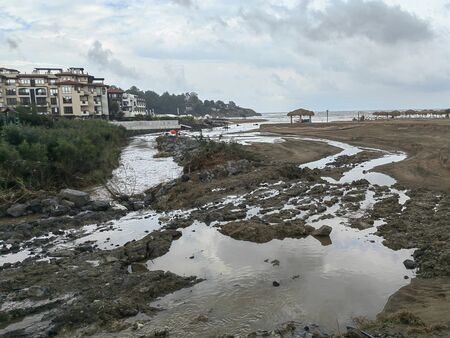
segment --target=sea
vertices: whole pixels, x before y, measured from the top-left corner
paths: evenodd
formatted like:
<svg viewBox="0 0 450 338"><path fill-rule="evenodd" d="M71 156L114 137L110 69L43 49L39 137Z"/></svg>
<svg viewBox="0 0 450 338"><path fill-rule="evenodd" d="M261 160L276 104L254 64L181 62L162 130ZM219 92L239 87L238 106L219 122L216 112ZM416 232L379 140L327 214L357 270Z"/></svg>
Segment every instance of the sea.
<svg viewBox="0 0 450 338"><path fill-rule="evenodd" d="M329 111L327 117L327 112L325 111L323 112L315 112L315 116L312 117L312 122L317 123L322 123L340 121L351 121L360 117L371 118L373 111ZM266 119L274 123L285 123L290 122L290 118L287 116L287 112L267 112L262 114L262 118Z"/></svg>

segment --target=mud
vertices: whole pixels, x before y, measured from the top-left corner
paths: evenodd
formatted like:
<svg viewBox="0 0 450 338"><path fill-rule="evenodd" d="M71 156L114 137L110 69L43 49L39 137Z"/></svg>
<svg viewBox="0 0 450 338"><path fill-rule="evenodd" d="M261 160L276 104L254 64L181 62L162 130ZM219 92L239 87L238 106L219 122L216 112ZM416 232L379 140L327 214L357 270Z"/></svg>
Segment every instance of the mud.
<svg viewBox="0 0 450 338"><path fill-rule="evenodd" d="M447 219L450 214L450 197L446 194L423 189L408 190L406 196L400 186L380 186L365 179L343 182L326 179L332 171L339 173L377 157L377 152L365 151L358 154L340 158L322 169L299 168L299 164L337 153L337 148L313 142L314 151L297 152L298 143L292 141L285 144L261 145L247 147L258 156L248 157L248 152L237 152L245 157L223 158L207 168L190 170L181 177L149 189L136 200L122 202L130 209L149 207L159 212L183 210L179 214L160 217L161 229L153 231L141 239L107 250L99 250L97 243L86 242L74 247L51 247L51 236L63 234L75 238L82 237L81 233L66 234L66 230L74 230L89 222L101 229L108 229L107 221L124 214L123 209L106 214L102 213L16 223L8 227L2 227L3 253L15 252L28 248L32 250L43 249L39 254L20 263L3 265L0 277L0 336L42 337L54 335L65 337L81 337L103 333L132 336L141 328L140 320L144 318L151 323L153 317L159 310L149 304L161 296L193 285L201 280L194 277L182 277L169 272L148 269L151 261L168 253L173 243L195 222L201 222L236 240L257 243L267 243L275 239L316 237L323 246L333 245L328 232L333 227L326 227L328 220L337 219L344 225L366 231L371 228L384 238L384 245L395 250L406 248L416 249L414 259L419 277L439 277L446 281L449 275L449 231ZM378 322L361 321L360 326L369 328L386 337L403 337L401 331L392 330L386 324L405 320L395 314L411 304L413 318L407 326L415 335L415 324L420 323L418 337L424 337L431 332L447 332L448 326L442 318L432 323L420 309L420 303L441 310L448 297L446 289L434 287L421 299L415 292L428 286L415 280L391 298ZM328 335L312 325L307 329L301 324L289 324L271 331L251 333L248 337L272 336L312 336L314 328L320 338ZM164 156L171 155L181 164L186 160L186 154L196 150L195 143L179 141L174 145L168 141L159 147ZM170 330L163 329L150 333L145 330L145 336L169 336ZM199 323L208 323L208 315L197 317ZM292 271L290 281L301 277ZM434 304L428 303L431 297L439 297ZM189 254L188 260L195 260L197 254ZM276 160L262 160L273 156ZM282 153L281 148L292 150ZM282 261L272 267L278 268Z"/></svg>
<svg viewBox="0 0 450 338"><path fill-rule="evenodd" d="M169 272L159 271L148 271L143 263L166 253L169 249L172 241L177 239L181 234L174 230L154 231L141 240L128 243L123 247L108 251L97 251L92 248L86 252L72 250L54 255L58 256L45 261L24 261L18 268L3 269L0 278L1 303L0 316L0 335L7 337L45 337L72 332L70 337L83 337L97 331L99 328L110 330L124 329L128 324L122 320L143 313L150 316L157 310L147 305L153 300L160 296L191 285L199 281L192 277L181 277ZM30 316L41 314L40 325L24 326L18 324L28 321Z"/></svg>

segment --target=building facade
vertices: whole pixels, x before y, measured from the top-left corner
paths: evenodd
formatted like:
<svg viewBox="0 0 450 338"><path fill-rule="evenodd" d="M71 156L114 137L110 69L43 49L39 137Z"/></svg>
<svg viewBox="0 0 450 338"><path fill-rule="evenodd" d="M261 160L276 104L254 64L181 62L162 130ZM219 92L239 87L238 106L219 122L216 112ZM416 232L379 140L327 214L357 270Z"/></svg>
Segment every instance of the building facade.
<svg viewBox="0 0 450 338"><path fill-rule="evenodd" d="M117 88L112 87L108 89L108 99L110 105L116 104L120 112L123 113L123 117L129 118L138 115L146 115L147 113L146 104L145 99L137 95L127 93Z"/></svg>
<svg viewBox="0 0 450 338"><path fill-rule="evenodd" d="M32 73L21 73L17 70L4 68L0 68L0 108L22 106L35 107L38 113L45 114L50 114L55 116L74 117L105 117L109 116L107 89L103 78L97 78L85 72L83 68L70 68L66 70L58 68L35 68Z"/></svg>

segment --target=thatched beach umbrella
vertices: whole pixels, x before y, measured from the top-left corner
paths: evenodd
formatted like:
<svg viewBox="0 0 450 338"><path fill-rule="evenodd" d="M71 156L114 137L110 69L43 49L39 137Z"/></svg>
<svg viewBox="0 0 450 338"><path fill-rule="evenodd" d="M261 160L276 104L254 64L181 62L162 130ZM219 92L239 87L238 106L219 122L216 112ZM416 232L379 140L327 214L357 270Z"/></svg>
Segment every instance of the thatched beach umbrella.
<svg viewBox="0 0 450 338"><path fill-rule="evenodd" d="M372 113L372 115L378 117L382 116L384 117L388 117L389 113L387 112L380 111Z"/></svg>
<svg viewBox="0 0 450 338"><path fill-rule="evenodd" d="M295 116L299 116L302 121L302 117L305 116L309 117L310 123L311 121L311 117L315 115L316 114L312 111L301 108L296 110L295 110L288 113L287 116L289 116L291 119L291 125L293 122L293 117Z"/></svg>

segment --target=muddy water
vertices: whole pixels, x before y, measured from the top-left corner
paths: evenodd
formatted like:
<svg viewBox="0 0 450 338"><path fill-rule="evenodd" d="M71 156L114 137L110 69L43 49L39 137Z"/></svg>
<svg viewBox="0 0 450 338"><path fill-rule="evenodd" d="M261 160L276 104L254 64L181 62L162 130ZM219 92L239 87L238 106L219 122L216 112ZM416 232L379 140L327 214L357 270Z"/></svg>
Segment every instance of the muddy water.
<svg viewBox="0 0 450 338"><path fill-rule="evenodd" d="M157 152L155 139L161 134L150 134L133 137L129 145L123 150L119 167L113 171L112 177L107 184L113 190L127 195L138 194L157 184L174 179L182 174L182 168L175 163L172 158L154 158ZM109 197L108 191L103 187L98 187L92 191L93 198L103 199Z"/></svg>
<svg viewBox="0 0 450 338"><path fill-rule="evenodd" d="M340 206L329 207L325 212L335 216L331 219L317 221L320 215L307 219L307 223L317 228L324 224L332 226L331 241L319 241L315 238L275 240L262 244L235 240L200 222L182 230L183 236L172 244L170 251L165 255L147 263L150 269L168 271L187 276L194 275L207 280L188 289L181 290L156 301L151 305L164 309L144 325L141 332L148 333L160 329L169 328L172 335L178 337L195 337L212 336L225 333L243 334L260 329L269 329L283 322L294 320L305 324L316 323L331 331L336 331L338 322L341 328L350 323L353 316L365 316L372 318L381 311L389 296L407 283L403 276L413 277L413 273L404 269L402 262L411 256L412 250L392 251L381 244L382 239L372 234L383 221L376 221L375 227L363 231L352 229L344 225L350 216L354 217L370 207L376 202L373 192L368 191L359 211L345 217L339 217L334 214ZM384 174L368 171L380 165L400 161L406 158L405 154L380 152L380 158L363 163L345 173L339 181L328 179L332 184L340 185L364 178L372 184L391 186L395 183L394 179ZM283 142L282 137L245 132L253 127L243 125L226 131L216 130L203 134L215 139L232 140L246 144L256 142ZM312 168L323 168L339 155L354 155L364 149L343 143L325 140L313 140L327 143L342 149L340 153L303 166ZM400 203L408 199L404 193L391 188L388 193L400 193ZM252 216L259 214L259 209L250 207L248 213ZM241 202L243 198L229 197L225 203L235 200ZM119 336L133 336L133 332L124 331ZM280 287L274 287L272 281L279 281ZM270 264L277 259L280 265ZM271 187L266 186L269 195Z"/></svg>
<svg viewBox="0 0 450 338"><path fill-rule="evenodd" d="M381 310L389 295L405 284L402 262L411 252L394 252L385 249L379 241L373 236L335 225L331 239L332 243L321 243L312 237L301 239L274 240L264 245L234 240L203 224L197 223L183 231L183 236L173 244L169 254L148 263L151 269L169 270L181 275L196 275L207 280L190 289L181 290L152 304L165 309L152 320L151 328L169 326L173 335L180 336L206 336L227 332L238 334L247 333L259 329L268 329L288 320L317 323L331 330L336 328L336 319L342 325L349 322L350 317L363 314L372 318ZM200 315L208 315L208 322L200 323L195 320ZM272 260L279 260L280 266L271 265ZM278 287L272 286L273 280L282 284ZM369 243L370 238L376 243Z"/></svg>

